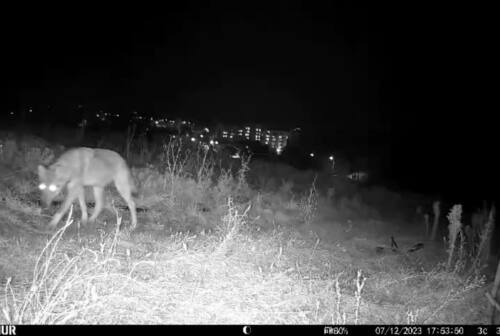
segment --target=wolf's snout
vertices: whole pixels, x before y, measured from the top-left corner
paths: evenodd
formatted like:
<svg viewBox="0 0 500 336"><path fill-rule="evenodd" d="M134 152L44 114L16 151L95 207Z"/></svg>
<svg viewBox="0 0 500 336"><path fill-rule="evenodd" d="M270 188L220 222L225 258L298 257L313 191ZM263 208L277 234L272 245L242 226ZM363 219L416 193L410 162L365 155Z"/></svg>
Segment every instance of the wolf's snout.
<svg viewBox="0 0 500 336"><path fill-rule="evenodd" d="M46 208L49 208L52 203L53 199L50 195L42 194L41 201L42 201L42 205Z"/></svg>

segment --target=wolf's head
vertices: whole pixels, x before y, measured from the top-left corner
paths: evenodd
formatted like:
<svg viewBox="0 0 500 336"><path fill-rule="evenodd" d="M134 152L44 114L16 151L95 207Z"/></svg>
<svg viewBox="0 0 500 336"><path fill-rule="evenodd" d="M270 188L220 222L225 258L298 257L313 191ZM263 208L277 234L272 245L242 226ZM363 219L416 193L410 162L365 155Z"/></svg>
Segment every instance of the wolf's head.
<svg viewBox="0 0 500 336"><path fill-rule="evenodd" d="M40 180L39 188L41 192L42 196L42 201L46 207L50 206L54 198L60 193L64 186L67 180L58 174L57 170L53 167L47 168L39 164L38 168L39 182Z"/></svg>

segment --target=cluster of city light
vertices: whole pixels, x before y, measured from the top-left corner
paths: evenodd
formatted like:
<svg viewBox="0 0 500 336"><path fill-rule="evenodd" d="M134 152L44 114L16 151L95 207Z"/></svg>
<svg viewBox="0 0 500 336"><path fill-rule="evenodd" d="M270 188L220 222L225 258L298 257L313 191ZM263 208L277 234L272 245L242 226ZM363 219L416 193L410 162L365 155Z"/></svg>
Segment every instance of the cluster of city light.
<svg viewBox="0 0 500 336"><path fill-rule="evenodd" d="M151 125L152 126L158 128L174 128L179 126L179 124L183 125L187 125L191 126L194 125L191 121L187 121L185 120L181 121L177 121L173 119L169 119L165 118L155 119L151 117L150 119ZM138 119L141 119L140 115Z"/></svg>
<svg viewBox="0 0 500 336"><path fill-rule="evenodd" d="M160 118L146 117L139 114L139 112L134 110L132 113L132 119L137 120L144 121L148 127L158 128L173 129L177 128L181 125L186 125L182 127L188 127L187 131L193 135L189 139L194 142L199 139L213 141L208 139L220 137L229 141L238 140L256 141L268 146L279 155L282 153L287 144L289 133L283 131L265 130L258 126L254 127L250 126L246 126L236 129L227 129L210 136L210 131L207 127L197 130L194 129L194 123L186 120L177 120L165 118ZM93 117L99 121L104 122L110 122L112 119L121 117L119 113L114 113L106 112L101 109L94 113ZM78 126L82 127L87 125L90 120L84 119L79 122ZM76 109L80 110L84 108L84 104L77 104ZM30 106L26 110L30 113L34 112L34 108ZM15 116L15 111L9 111L10 116Z"/></svg>
<svg viewBox="0 0 500 336"><path fill-rule="evenodd" d="M189 134L185 134L184 137L188 138L191 142L197 142L197 141L201 142L205 142L205 138L202 133L198 135L199 138L196 137L196 135ZM219 141L211 139L207 143L213 146L219 144ZM178 137L176 135L172 135L172 138L175 139Z"/></svg>
<svg viewBox="0 0 500 336"><path fill-rule="evenodd" d="M96 118L102 121L106 121L112 118L119 118L120 116L120 114L118 113L112 114L114 113L105 112L101 110L99 110L98 113L95 114Z"/></svg>

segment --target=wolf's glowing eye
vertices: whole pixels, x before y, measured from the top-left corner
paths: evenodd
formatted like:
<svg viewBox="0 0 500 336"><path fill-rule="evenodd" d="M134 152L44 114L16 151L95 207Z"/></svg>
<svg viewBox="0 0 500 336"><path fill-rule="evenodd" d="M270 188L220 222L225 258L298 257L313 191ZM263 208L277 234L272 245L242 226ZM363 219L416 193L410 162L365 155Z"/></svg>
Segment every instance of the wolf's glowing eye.
<svg viewBox="0 0 500 336"><path fill-rule="evenodd" d="M55 185L51 184L49 187L49 190L53 192L57 190L57 187Z"/></svg>
<svg viewBox="0 0 500 336"><path fill-rule="evenodd" d="M42 182L39 186L39 189L42 190L46 189L48 187L43 183Z"/></svg>

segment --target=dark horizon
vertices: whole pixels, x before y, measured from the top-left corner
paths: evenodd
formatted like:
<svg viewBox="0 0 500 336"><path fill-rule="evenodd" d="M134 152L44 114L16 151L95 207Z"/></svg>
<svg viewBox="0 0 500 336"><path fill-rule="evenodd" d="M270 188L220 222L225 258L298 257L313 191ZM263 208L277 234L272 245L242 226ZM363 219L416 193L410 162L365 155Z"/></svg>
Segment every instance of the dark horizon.
<svg viewBox="0 0 500 336"><path fill-rule="evenodd" d="M294 6L279 2L262 8L240 6L203 8L187 5L167 8L155 13L69 12L63 15L40 12L13 11L3 30L10 31L3 43L7 56L5 76L7 83L7 99L2 102L2 113L25 104L92 104L111 109L135 109L147 114L164 114L203 122L242 123L264 123L286 129L302 127L310 145L324 148L337 147L371 153L380 157L387 176L393 176L396 182L411 189L430 189L452 195L492 198L497 194L492 186L498 181L496 160L490 158L495 133L489 109L483 108L484 101L476 99L478 86L471 66L482 67L472 56L482 48L479 37L470 35L470 25L455 18L449 9L381 6L377 4L357 6L326 2L312 6Z"/></svg>

